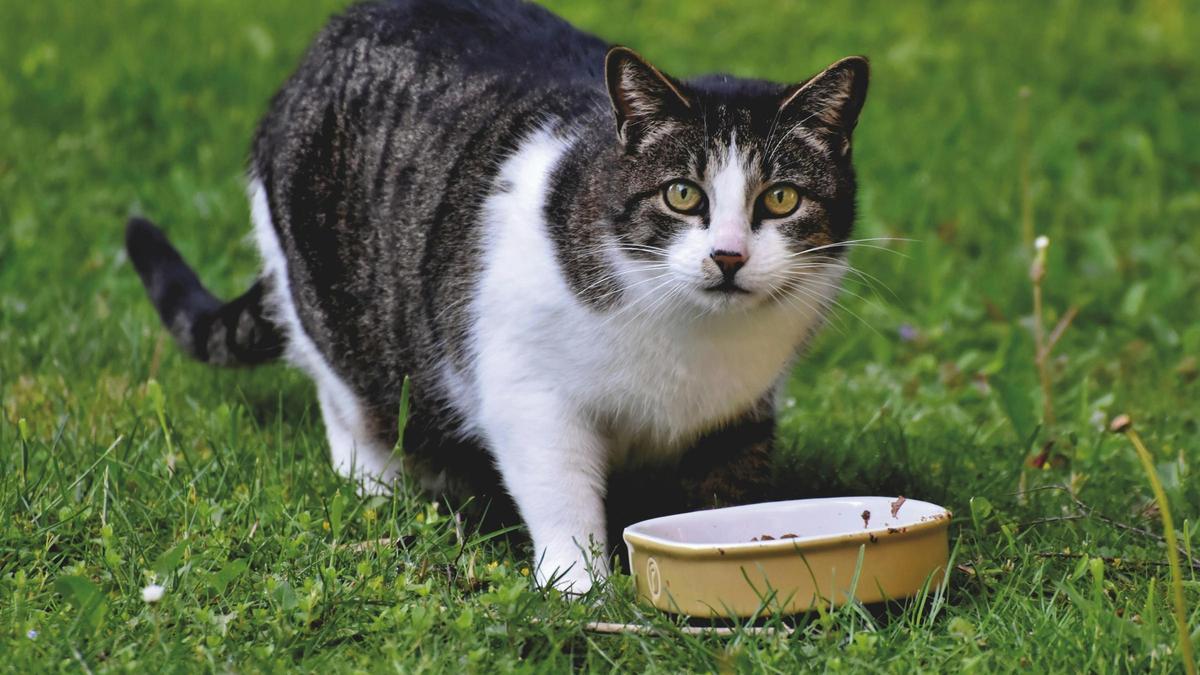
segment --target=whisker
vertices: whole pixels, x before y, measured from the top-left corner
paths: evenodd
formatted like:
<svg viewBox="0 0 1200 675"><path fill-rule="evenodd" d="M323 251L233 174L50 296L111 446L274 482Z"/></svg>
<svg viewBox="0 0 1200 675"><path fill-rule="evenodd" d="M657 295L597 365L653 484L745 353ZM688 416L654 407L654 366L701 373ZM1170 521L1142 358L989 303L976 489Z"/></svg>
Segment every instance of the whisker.
<svg viewBox="0 0 1200 675"><path fill-rule="evenodd" d="M620 329L622 333L644 316L648 318L653 315L655 309L659 307L676 295L681 287L672 280L668 280L667 284L673 284L669 287L667 292L660 295L657 294L662 285L655 288L656 299L652 302L644 307L622 324Z"/></svg>
<svg viewBox="0 0 1200 675"><path fill-rule="evenodd" d="M669 271L664 273L653 276L619 288L608 292L598 297L597 300L606 298L629 290L650 282L667 277L673 274Z"/></svg>
<svg viewBox="0 0 1200 675"><path fill-rule="evenodd" d="M794 258L820 251L844 246L848 247L867 248L871 248L889 252L908 259L908 256L896 250L885 247L873 245L869 242L895 241L904 242L913 242L918 241L913 239L890 237L874 237L868 238L842 241L806 249L789 255L788 257Z"/></svg>
<svg viewBox="0 0 1200 675"><path fill-rule="evenodd" d="M846 328L840 317L822 310L820 306L814 304L811 300L791 292L781 286L777 294L773 290L770 295L783 302L793 309L804 313L822 315L827 321L832 326L843 336L847 334Z"/></svg>
<svg viewBox="0 0 1200 675"><path fill-rule="evenodd" d="M848 327L843 318L836 313L831 311L830 304L826 298L811 293L794 287L789 290L785 289L783 294L800 302L806 311L817 315L834 327L838 329L843 336L848 335Z"/></svg>
<svg viewBox="0 0 1200 675"><path fill-rule="evenodd" d="M806 260L802 263L793 267L793 269L802 269L828 267L841 269L848 273L855 275L856 279L878 296L879 294L877 287L881 287L889 293L893 299L899 300L899 297L889 285L877 277L858 268L841 259L818 256L812 260ZM831 262L820 262L825 259Z"/></svg>
<svg viewBox="0 0 1200 675"><path fill-rule="evenodd" d="M640 303L647 298L655 297L654 294L661 289L674 282L670 277L661 282L647 292L634 298L633 301L617 310L604 321L600 326L606 326L619 317L634 309Z"/></svg>
<svg viewBox="0 0 1200 675"><path fill-rule="evenodd" d="M863 296L847 288L843 285L834 283L809 275L790 275L785 282L795 282L816 285L829 289L838 293L844 293L860 300L867 304L875 302L871 299Z"/></svg>
<svg viewBox="0 0 1200 675"><path fill-rule="evenodd" d="M855 312L832 296L828 296L825 300L832 306L848 313L877 335L882 336L877 329ZM815 294L814 289L805 288L804 284L800 284L789 287L793 290L804 292L811 294Z"/></svg>

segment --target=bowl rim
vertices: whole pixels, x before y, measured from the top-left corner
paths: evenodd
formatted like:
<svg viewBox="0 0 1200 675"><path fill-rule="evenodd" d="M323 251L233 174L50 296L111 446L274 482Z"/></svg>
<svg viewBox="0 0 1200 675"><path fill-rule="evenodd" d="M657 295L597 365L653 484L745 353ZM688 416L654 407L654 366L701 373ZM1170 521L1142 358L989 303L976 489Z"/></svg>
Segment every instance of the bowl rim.
<svg viewBox="0 0 1200 675"><path fill-rule="evenodd" d="M899 498L874 495L855 495L839 497L774 501L673 514L634 523L623 530L623 538L628 546L636 546L644 550L670 554L682 558L702 558L725 559L732 557L761 557L806 550L815 550L900 539L907 539L927 531L947 528L954 515L950 510L934 503L908 498L904 501L933 507L939 512L913 523L902 524L897 527L886 526L865 528L861 531L847 532L807 538L792 538L745 542L715 543L685 543L636 531L637 527L694 513L703 513L806 502L857 500L866 499L887 499L894 501Z"/></svg>

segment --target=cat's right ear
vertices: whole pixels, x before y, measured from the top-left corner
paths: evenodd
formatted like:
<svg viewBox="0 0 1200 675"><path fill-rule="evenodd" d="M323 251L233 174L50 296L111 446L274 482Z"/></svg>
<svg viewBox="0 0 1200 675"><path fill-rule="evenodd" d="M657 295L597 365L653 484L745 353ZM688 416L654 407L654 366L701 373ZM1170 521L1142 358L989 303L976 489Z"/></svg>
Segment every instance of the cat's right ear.
<svg viewBox="0 0 1200 675"><path fill-rule="evenodd" d="M643 139L659 126L666 125L688 114L694 104L684 92L682 85L647 62L635 52L625 47L617 46L610 49L606 56L605 67L606 82L616 122L618 138L627 151L635 150Z"/></svg>

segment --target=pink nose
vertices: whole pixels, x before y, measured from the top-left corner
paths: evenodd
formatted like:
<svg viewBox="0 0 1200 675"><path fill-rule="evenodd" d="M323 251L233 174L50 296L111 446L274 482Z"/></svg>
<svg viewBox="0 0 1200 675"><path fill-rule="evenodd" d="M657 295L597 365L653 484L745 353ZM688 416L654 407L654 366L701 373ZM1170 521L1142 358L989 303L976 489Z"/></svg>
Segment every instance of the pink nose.
<svg viewBox="0 0 1200 675"><path fill-rule="evenodd" d="M743 267L747 260L747 256L740 252L721 250L714 250L710 256L720 269L726 279L730 279L735 275L737 271Z"/></svg>

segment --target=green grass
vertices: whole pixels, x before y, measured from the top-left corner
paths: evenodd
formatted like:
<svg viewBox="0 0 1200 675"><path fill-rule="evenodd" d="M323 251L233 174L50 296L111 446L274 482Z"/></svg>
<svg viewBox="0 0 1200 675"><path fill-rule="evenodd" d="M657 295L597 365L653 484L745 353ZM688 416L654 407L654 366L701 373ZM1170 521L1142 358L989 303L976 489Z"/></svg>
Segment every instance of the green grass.
<svg viewBox="0 0 1200 675"><path fill-rule="evenodd" d="M241 172L255 120L336 2L114 1L0 2L0 614L0 668L11 670L567 670L936 670L1033 668L1054 671L1181 670L1161 544L1097 517L1030 524L1077 512L1069 495L1054 489L1015 495L1020 486L1064 485L1110 520L1159 533L1149 489L1128 441L1097 429L1097 421L1128 411L1151 449L1185 546L1200 553L1200 387L1197 360L1200 355L1200 54L1196 5L1190 2L904 3L552 1L560 13L683 76L716 69L778 79L800 79L846 53L873 57L872 91L856 139L863 236L908 236L889 253L860 248L852 261L880 281L843 298L846 307L795 372L781 430L780 476L800 495L895 493L936 501L954 509L955 572L943 596L870 612L854 606L796 620L792 636L693 637L672 632L673 621L634 604L628 577L617 577L601 603L579 605L535 589L524 572L528 553L505 539L467 532L461 551L452 520L414 493L362 502L330 470L312 388L283 366L224 373L188 362L168 343L120 247L123 219L136 211L159 219L216 292L231 296L255 276ZM1052 358L1055 423L1043 424L1030 327L1030 247L1021 234L1023 194L1036 232L1051 237L1045 304L1051 324L1072 305L1080 311ZM663 637L594 635L579 626L594 619L653 623ZM1192 641L1200 638L1200 579L1184 568ZM404 544L358 552L342 545L383 536ZM155 580L167 589L161 603L145 604L140 589ZM165 434L146 382L161 382ZM1028 460L1050 443L1051 462L1033 469Z"/></svg>

